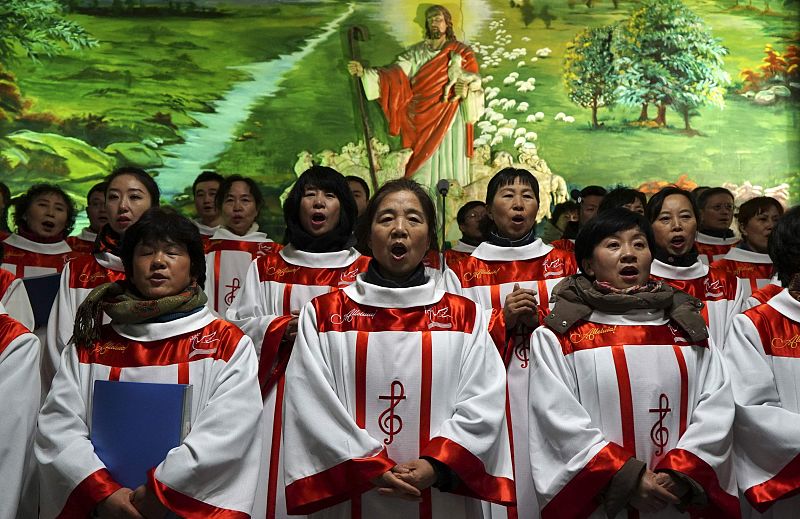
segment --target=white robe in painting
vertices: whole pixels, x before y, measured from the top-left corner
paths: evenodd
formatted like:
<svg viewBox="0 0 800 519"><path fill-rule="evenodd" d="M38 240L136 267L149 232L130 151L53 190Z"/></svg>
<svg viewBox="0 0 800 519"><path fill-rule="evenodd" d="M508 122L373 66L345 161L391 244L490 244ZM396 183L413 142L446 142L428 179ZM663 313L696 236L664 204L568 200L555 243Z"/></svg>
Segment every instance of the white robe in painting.
<svg viewBox="0 0 800 519"><path fill-rule="evenodd" d="M209 241L206 256L206 280L204 290L208 298L207 305L219 315L224 316L240 288L251 262L258 257L273 251L278 251L282 247L269 239L265 233L255 231L251 231L242 236L237 235L224 228L219 228Z"/></svg>
<svg viewBox="0 0 800 519"><path fill-rule="evenodd" d="M677 325L664 318L663 311L638 310L620 316L593 312L586 321L579 321L563 336L544 326L537 329L531 337L529 468L532 472L543 518L606 518L599 496L616 473L631 456L643 461L652 470L673 470L689 476L705 490L709 506L698 511L698 517L738 518L739 507L731 453L734 411L730 384L721 354L710 339L695 344ZM671 506L649 517L663 518L687 516ZM624 510L617 517L639 517Z"/></svg>
<svg viewBox="0 0 800 519"><path fill-rule="evenodd" d="M768 254L759 253L739 248L732 248L724 257L711 263L711 267L729 272L742 279L747 280L746 287L746 297L769 283L774 274L774 270L772 262Z"/></svg>
<svg viewBox="0 0 800 519"><path fill-rule="evenodd" d="M206 307L198 312L169 322L121 325L104 325L99 340L87 348L77 348L72 344L64 351L62 364L39 416L35 453L40 468L41 494L41 517L86 517L102 499L121 488L94 452L89 429L95 380L115 380L141 382L189 384L193 386L191 405L191 429L180 446L170 450L166 457L148 476L148 485L158 496L161 502L180 517L195 519L214 517L246 518L252 506L261 451L261 436L258 431L261 402L257 381L257 362L251 340L234 326L213 316Z"/></svg>
<svg viewBox="0 0 800 519"><path fill-rule="evenodd" d="M119 257L107 252L90 255L82 255L67 264L61 274L58 293L51 309L47 327L42 362L42 381L45 394L49 389L50 383L59 367L62 353L71 339L78 307L93 289L105 283L119 281L125 278L124 268ZM104 322L109 322L109 317L104 315Z"/></svg>
<svg viewBox="0 0 800 519"><path fill-rule="evenodd" d="M0 303L0 396L0 461L0 473L2 480L0 487L0 518L5 519L36 517L37 503L37 486L34 475L33 442L40 399L39 363L40 349L39 339L24 326L8 315Z"/></svg>
<svg viewBox="0 0 800 519"><path fill-rule="evenodd" d="M26 327L30 331L34 331L35 319L27 291L22 280L16 277L10 272L4 269L0 269L0 304L2 304L8 314Z"/></svg>
<svg viewBox="0 0 800 519"><path fill-rule="evenodd" d="M735 457L739 487L747 501L743 503L743 516L782 519L796 518L800 512L800 433L800 303L784 290L764 304L748 310L735 318L724 353L730 374L736 408L736 419L734 423Z"/></svg>
<svg viewBox="0 0 800 519"><path fill-rule="evenodd" d="M710 268L699 260L689 267L681 267L669 265L658 260L654 260L651 269L651 276L663 280L673 287L687 293L703 302L704 306L701 312L709 330L710 336L718 347L724 348L725 338L734 316L741 312L746 298L746 283L730 273Z"/></svg>
<svg viewBox="0 0 800 519"><path fill-rule="evenodd" d="M546 314L549 308L549 298L554 286L564 277L576 273L577 267L574 257L570 252L554 248L537 239L533 243L518 247L502 247L485 242L479 245L470 257L457 261L444 274L445 289L449 292L465 296L484 307L495 311L490 324L492 336L507 366L509 430L512 434L513 457L515 461L516 510L507 510L496 505L491 505L491 517L499 518L514 517L515 512L521 518L538 517L538 507L529 470L518 470L524 467L528 458L527 449L529 343L526 335L514 337L511 341L506 341L506 330L501 316L506 297L513 291L514 285L518 283L521 288L534 290L539 304L539 316Z"/></svg>
<svg viewBox="0 0 800 519"><path fill-rule="evenodd" d="M695 246L699 254L698 258L702 263L709 264L722 258L733 248L740 242L739 238L732 236L729 238L721 238L702 233L698 231L696 235Z"/></svg>
<svg viewBox="0 0 800 519"><path fill-rule="evenodd" d="M434 279L421 286L397 289L381 287L364 282L361 274L350 287L312 300L302 311L296 344L287 369L284 419L285 459L288 510L326 518L481 518L481 500L508 503L514 498L511 462L504 417L505 379L502 361L487 334L484 311L472 301L437 290ZM379 496L370 481L395 465L424 456L432 457L448 466L461 480L451 493L432 488L424 492L420 503Z"/></svg>
<svg viewBox="0 0 800 519"><path fill-rule="evenodd" d="M442 179L456 180L462 188L472 182L469 157L466 152L467 138L466 123L475 123L482 116L484 109L484 92L480 81L472 81L469 85L467 97L459 101L459 108L448 130L439 146L430 158L413 174L412 178L428 189L431 194L435 196L437 182ZM398 56L395 63L413 83L414 77L425 64L439 54L440 50L431 50L425 41L412 46ZM366 68L361 79L367 100L375 100L381 97L379 75L376 69Z"/></svg>
<svg viewBox="0 0 800 519"><path fill-rule="evenodd" d="M251 263L241 289L227 312L226 319L241 328L253 341L259 360L259 377L264 403L262 417L264 448L259 475L259 484L252 516L255 519L287 518L285 487L281 466L283 450L280 432L283 407L284 371L292 350L292 344L282 343L282 339L293 312L298 314L304 305L315 297L337 290L354 282L357 274L366 270L370 260L353 249L324 253L311 253L298 250L291 244L278 251L261 256Z"/></svg>

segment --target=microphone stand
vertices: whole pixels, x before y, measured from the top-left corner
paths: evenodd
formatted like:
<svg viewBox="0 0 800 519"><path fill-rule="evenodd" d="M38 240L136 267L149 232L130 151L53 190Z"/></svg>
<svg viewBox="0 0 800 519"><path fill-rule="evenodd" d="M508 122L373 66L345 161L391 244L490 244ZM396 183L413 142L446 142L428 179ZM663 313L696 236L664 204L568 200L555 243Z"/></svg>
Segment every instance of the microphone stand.
<svg viewBox="0 0 800 519"><path fill-rule="evenodd" d="M446 238L446 198L449 192L450 182L446 179L440 179L437 183L436 187L438 192L441 196L442 201L441 204L441 230L442 240L441 238L440 262L442 273L445 269L444 255L443 255Z"/></svg>

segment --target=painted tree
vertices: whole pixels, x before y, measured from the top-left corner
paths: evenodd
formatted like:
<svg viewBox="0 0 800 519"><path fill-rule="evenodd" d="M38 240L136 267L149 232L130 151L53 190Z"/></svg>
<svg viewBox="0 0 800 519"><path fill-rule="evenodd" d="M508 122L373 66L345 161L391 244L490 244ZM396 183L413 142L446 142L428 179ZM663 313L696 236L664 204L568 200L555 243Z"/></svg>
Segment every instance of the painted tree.
<svg viewBox="0 0 800 519"><path fill-rule="evenodd" d="M588 28L577 34L567 46L565 54L563 79L571 101L584 108L590 108L592 112L592 124L594 128L598 128L597 112L599 107L614 105L615 99L615 91L617 87L617 75L614 65L614 57L611 50L613 30L609 25L605 27Z"/></svg>
<svg viewBox="0 0 800 519"><path fill-rule="evenodd" d="M620 85L617 91L618 99L622 104L643 107L639 120L647 120L647 109L650 104L657 105L658 113L654 121L659 126L666 126L666 109L671 106L684 116L685 130L691 131L690 118L696 108L706 104L722 107L724 103L724 86L730 83L730 78L723 68L723 58L728 52L712 35L710 30L701 19L679 0L645 0L619 28L619 32L613 40L612 50L616 58L615 63L620 73Z"/></svg>
<svg viewBox="0 0 800 519"><path fill-rule="evenodd" d="M43 56L50 57L60 53L65 45L75 50L97 45L97 41L90 37L86 30L75 22L65 19L63 15L63 7L57 0L3 0L0 4L0 67L15 60L19 48L30 58L36 60Z"/></svg>

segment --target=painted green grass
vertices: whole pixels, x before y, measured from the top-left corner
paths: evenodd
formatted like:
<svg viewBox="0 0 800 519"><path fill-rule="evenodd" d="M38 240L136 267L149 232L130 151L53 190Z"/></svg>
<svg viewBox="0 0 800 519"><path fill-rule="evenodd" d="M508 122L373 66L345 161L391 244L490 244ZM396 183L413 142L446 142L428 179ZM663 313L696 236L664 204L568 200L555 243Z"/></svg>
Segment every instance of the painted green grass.
<svg viewBox="0 0 800 519"><path fill-rule="evenodd" d="M622 2L619 10L611 9L611 2L603 2L590 10L581 5L572 9L552 3L551 11L556 17L548 31L540 20L525 29L519 12L498 1L496 18L506 18L505 27L514 38L508 48L523 47L528 49L528 60L537 48L548 47L553 50L552 56L520 69L509 63L481 72L495 76L492 86L501 86L500 96L528 101L531 107L529 113L542 111L547 115L543 122L524 124L524 114L515 114L521 125L537 133L540 155L547 160L551 169L572 183L582 185L593 183L608 185L620 182L635 185L648 180L675 180L683 173L700 184L741 183L746 180L771 186L787 180L800 170L800 150L796 106L758 107L734 93L735 85L728 90L725 109L701 108L698 116L692 118L692 126L701 133L694 137L684 134L682 120L676 112L668 111L668 128L652 129L631 127L628 123L638 118L639 110L617 107L612 110L600 109L599 116L604 128L593 130L590 126L590 112L570 103L561 80L562 61L566 44L574 34L585 27L615 22L627 16L631 3ZM788 35L792 26L785 17L761 15L751 11L728 9L734 2L686 2L701 15L730 50L725 67L737 83L740 68L758 66L766 43L783 44L777 35ZM536 77L536 91L520 95L513 87L502 87L502 79L513 70L519 70L521 79L531 76ZM572 124L552 120L558 111L575 116L576 122ZM487 29L478 39L487 43L494 37ZM500 148L513 151L510 144L503 143ZM532 41L525 43L520 38L527 35Z"/></svg>

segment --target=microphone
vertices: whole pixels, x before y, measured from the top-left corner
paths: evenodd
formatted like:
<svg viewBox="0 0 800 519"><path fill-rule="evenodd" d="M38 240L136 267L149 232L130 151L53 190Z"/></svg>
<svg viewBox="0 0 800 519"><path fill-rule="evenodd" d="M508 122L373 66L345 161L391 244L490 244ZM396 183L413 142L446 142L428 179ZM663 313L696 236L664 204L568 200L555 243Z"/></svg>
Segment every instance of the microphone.
<svg viewBox="0 0 800 519"><path fill-rule="evenodd" d="M443 196L447 196L449 191L450 184L448 180L446 179L440 179L437 183L436 188L439 194Z"/></svg>

